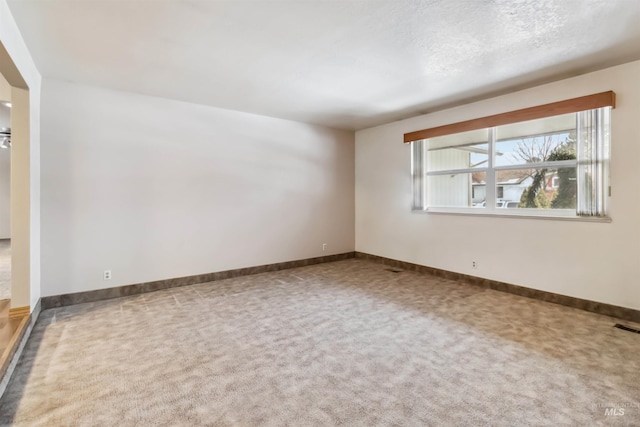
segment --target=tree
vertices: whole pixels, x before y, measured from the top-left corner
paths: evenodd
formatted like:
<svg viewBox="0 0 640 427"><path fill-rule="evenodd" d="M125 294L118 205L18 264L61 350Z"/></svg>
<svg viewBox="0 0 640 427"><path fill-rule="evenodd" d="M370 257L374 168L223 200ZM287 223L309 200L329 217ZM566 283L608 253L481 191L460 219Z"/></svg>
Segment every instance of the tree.
<svg viewBox="0 0 640 427"><path fill-rule="evenodd" d="M559 177L559 190L554 196L552 203L550 203L544 192L546 186L545 182L549 168L535 169L532 175L532 183L522 194L519 207L524 208L562 208L575 206L575 184L572 184L572 179L575 180L575 169L559 169L557 173ZM571 160L576 158L576 143L575 132L571 131L563 142L554 147L552 135L546 136L540 141L525 139L518 145L517 155L528 163L543 161L552 161Z"/></svg>
<svg viewBox="0 0 640 427"><path fill-rule="evenodd" d="M558 190L555 194L551 203L551 207L555 209L562 208L575 208L576 204L577 191L576 180L576 168L562 168L557 170L558 180ZM571 160L576 158L576 145L575 132L572 132L569 136L564 144L558 147L556 155L557 160Z"/></svg>
<svg viewBox="0 0 640 427"><path fill-rule="evenodd" d="M541 137L536 137L524 138L519 142L514 154L516 157L522 160L526 163L532 163L544 161L549 158L553 151L558 146L558 142L554 135L546 135Z"/></svg>
<svg viewBox="0 0 640 427"><path fill-rule="evenodd" d="M532 199L529 198L531 186L523 191L518 208L531 208L546 209L550 208L551 204L543 191L536 192Z"/></svg>

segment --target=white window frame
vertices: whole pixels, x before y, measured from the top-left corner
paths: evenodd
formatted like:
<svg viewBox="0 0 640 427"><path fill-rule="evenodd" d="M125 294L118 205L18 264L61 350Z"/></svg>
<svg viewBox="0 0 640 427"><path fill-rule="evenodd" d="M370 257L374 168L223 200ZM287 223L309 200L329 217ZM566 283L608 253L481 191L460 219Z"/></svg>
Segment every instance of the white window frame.
<svg viewBox="0 0 640 427"><path fill-rule="evenodd" d="M554 169L571 167L576 169L578 165L578 159L502 166L494 166L495 156L494 158L497 130L500 126L488 127L488 159L486 167L481 167L431 171L426 170L428 163L428 139L412 141L412 145L417 144L412 150L412 177L414 200L413 211L418 212L498 216L540 218L554 218L609 222L608 199L610 195L609 172L609 162L610 152L606 153L601 160L604 167L604 178L598 182L598 190L600 195L605 198L605 207L603 215L593 216L578 216L577 209L544 209L528 208L508 209L496 207L497 198L496 177L498 172L512 170L553 168ZM429 195L427 191L429 176L450 175L465 173L480 173L485 172L485 206L480 208L474 207L439 207L429 206ZM611 123L609 120L608 125L609 140L611 132ZM421 170L416 170L414 165L420 165ZM416 200L420 200L422 204L416 205ZM416 154L422 157L416 160ZM610 150L607 143L607 150Z"/></svg>

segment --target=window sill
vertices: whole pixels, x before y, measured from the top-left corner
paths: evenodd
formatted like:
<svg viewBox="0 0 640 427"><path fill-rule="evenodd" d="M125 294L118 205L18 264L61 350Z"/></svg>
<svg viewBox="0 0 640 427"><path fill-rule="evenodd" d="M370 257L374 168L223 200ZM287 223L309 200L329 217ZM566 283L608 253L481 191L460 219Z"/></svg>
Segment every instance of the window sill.
<svg viewBox="0 0 640 427"><path fill-rule="evenodd" d="M561 211L551 212L547 210L542 212L537 210L509 209L501 209L489 210L485 208L428 208L424 210L412 210L413 213L421 213L443 215L458 215L465 216L488 217L507 218L511 219L516 218L549 220L572 221L582 222L611 223L612 219L608 216L604 217L586 217L576 216L574 211Z"/></svg>

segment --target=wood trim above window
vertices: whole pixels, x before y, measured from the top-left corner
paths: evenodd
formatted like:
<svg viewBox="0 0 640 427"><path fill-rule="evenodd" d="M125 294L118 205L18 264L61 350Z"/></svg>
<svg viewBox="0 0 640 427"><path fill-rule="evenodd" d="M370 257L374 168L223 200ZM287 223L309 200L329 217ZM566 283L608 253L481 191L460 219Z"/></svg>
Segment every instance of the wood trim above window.
<svg viewBox="0 0 640 427"><path fill-rule="evenodd" d="M572 113L605 107L609 106L615 108L615 93L611 91L600 93L542 105L470 120L416 131L404 134L404 142L407 143L414 141L469 131L520 122L539 119L553 116Z"/></svg>

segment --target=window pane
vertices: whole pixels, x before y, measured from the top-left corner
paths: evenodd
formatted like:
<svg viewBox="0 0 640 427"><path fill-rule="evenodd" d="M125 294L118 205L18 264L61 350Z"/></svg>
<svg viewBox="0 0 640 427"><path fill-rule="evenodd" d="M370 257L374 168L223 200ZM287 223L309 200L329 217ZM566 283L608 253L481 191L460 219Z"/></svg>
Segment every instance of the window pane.
<svg viewBox="0 0 640 427"><path fill-rule="evenodd" d="M575 159L576 133L576 113L517 123L498 127L496 133L496 143L495 166L503 166Z"/></svg>
<svg viewBox="0 0 640 427"><path fill-rule="evenodd" d="M502 187L503 197L498 199L496 203L498 208L560 209L576 209L576 167L567 167L565 168L545 168L496 171L496 182L497 188Z"/></svg>
<svg viewBox="0 0 640 427"><path fill-rule="evenodd" d="M429 206L434 207L481 207L486 197L486 172L476 172L474 173L468 173L437 175L428 177L428 194Z"/></svg>
<svg viewBox="0 0 640 427"><path fill-rule="evenodd" d="M461 169L483 167L487 167L488 159L488 129L482 129L429 139L428 144L427 163L429 171L435 171Z"/></svg>

